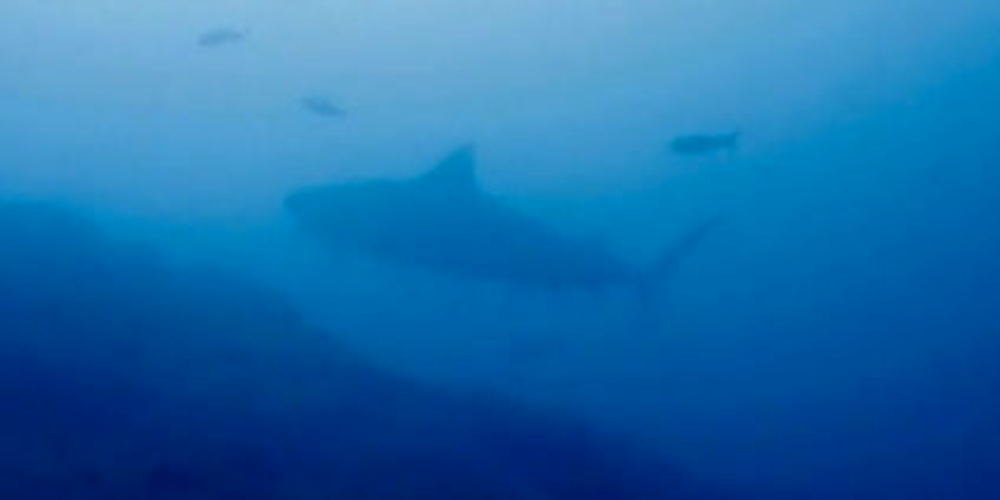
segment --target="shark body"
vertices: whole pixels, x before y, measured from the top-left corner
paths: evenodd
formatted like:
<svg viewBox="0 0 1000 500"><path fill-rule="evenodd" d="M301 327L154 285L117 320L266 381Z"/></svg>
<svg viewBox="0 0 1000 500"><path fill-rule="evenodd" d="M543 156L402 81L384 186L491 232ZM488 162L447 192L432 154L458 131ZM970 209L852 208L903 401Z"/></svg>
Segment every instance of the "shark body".
<svg viewBox="0 0 1000 500"><path fill-rule="evenodd" d="M503 203L480 188L475 177L475 154L472 146L466 146L454 152L425 175L405 180L374 180L309 188L295 192L286 199L286 207L307 230L331 245L353 247L383 260L415 266L458 277L491 280L534 289L604 289L623 286L637 289L644 295L653 293L660 278L695 248L718 222L714 221L699 226L648 268L636 268L599 246L577 240Z"/></svg>

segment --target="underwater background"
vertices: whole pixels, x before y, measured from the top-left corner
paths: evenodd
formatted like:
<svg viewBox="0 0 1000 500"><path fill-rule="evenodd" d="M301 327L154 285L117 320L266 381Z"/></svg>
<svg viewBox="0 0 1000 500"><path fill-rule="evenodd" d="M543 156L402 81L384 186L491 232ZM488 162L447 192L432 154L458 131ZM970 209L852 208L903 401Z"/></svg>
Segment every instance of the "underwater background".
<svg viewBox="0 0 1000 500"><path fill-rule="evenodd" d="M0 498L563 499L573 498L1000 499L1000 3L987 0L502 0L139 0L4 0L0 6ZM388 179L407 187L464 144L474 144L478 190L546 230L643 268L705 221L720 221L658 279L655 297L638 297L630 287L533 287L402 264L365 251L333 251L289 213L286 197L304 188ZM381 224L374 233L440 235L442 227ZM434 211L463 213L468 206L439 202ZM356 202L388 211L377 196L364 195ZM349 222L371 230L361 212ZM476 230L507 235L485 222Z"/></svg>

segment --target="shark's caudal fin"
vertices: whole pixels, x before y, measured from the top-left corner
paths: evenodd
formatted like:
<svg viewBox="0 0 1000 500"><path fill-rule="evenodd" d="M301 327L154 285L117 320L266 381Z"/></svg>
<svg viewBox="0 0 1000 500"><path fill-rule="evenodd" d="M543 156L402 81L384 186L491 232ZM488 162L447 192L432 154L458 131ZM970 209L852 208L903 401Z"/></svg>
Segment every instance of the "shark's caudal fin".
<svg viewBox="0 0 1000 500"><path fill-rule="evenodd" d="M664 285L668 282L680 263L694 251L723 221L723 217L715 217L700 224L684 234L682 238L664 251L653 264L637 277L636 284L636 289L644 308L650 308Z"/></svg>

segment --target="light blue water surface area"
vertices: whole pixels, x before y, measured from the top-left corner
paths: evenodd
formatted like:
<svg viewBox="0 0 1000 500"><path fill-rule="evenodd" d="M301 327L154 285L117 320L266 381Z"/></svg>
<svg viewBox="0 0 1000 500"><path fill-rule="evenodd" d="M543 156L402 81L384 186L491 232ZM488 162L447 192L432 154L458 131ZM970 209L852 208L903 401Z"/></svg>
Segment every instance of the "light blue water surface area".
<svg viewBox="0 0 1000 500"><path fill-rule="evenodd" d="M6 0L0 3L0 499L483 500L1000 499L1000 2L983 0Z"/></svg>

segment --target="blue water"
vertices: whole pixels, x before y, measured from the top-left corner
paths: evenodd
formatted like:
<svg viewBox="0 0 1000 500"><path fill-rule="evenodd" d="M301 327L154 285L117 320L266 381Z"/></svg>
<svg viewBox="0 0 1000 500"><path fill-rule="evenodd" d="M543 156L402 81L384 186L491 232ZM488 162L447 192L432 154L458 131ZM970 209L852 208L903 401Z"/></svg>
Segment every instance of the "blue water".
<svg viewBox="0 0 1000 500"><path fill-rule="evenodd" d="M987 0L864 0L479 1L189 0L154 2L5 0L0 7L0 498L525 499L637 498L1000 499L1000 159L996 121L1000 113L1000 4ZM382 252L331 247L284 207L288 194L315 186L418 179L454 149L474 143L478 189L492 200L578 245L524 236L516 224L484 226L508 245L485 246L444 231L469 205L437 197L431 222L398 225L399 208L366 190L344 218L382 241L410 242ZM615 256L626 267L644 270L706 220L723 221L657 278L655 298L626 283L611 287L533 286L520 259L502 260L510 272L477 277L475 254L507 247L553 255L575 249ZM676 138L739 132L738 146L695 155L671 149ZM455 265L407 266L416 252L455 252ZM544 275L568 260L547 261Z"/></svg>

